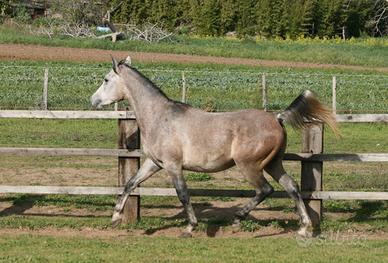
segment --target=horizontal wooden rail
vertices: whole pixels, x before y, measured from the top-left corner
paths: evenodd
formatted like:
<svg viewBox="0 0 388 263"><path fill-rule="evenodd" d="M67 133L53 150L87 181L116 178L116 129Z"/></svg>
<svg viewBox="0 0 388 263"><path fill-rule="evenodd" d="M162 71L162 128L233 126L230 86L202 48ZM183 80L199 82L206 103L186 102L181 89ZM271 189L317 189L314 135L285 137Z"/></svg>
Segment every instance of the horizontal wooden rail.
<svg viewBox="0 0 388 263"><path fill-rule="evenodd" d="M353 122L357 123L368 122L388 122L388 114L337 114L336 117L337 122Z"/></svg>
<svg viewBox="0 0 388 263"><path fill-rule="evenodd" d="M58 194L81 195L118 195L122 193L123 189L122 187L100 187L78 186L10 186L2 185L0 188L0 193L36 194ZM349 192L327 191L315 191L313 192L302 192L303 198L308 199L339 200L388 200L388 192ZM251 197L255 196L255 191L251 190L236 190L214 189L189 189L189 193L193 196L216 196L239 197ZM176 190L173 188L156 188L140 187L135 189L132 195L149 196L176 196ZM276 191L270 196L273 198L288 198L287 192L281 191Z"/></svg>
<svg viewBox="0 0 388 263"><path fill-rule="evenodd" d="M28 110L0 110L0 118L20 118L43 119L135 119L134 111L54 111ZM337 114L336 118L338 122L388 122L388 114Z"/></svg>
<svg viewBox="0 0 388 263"><path fill-rule="evenodd" d="M38 155L61 156L101 156L124 157L141 157L142 155L141 150L135 150L129 151L125 149L103 149L81 148L27 148L5 147L0 147L0 154L23 155Z"/></svg>
<svg viewBox="0 0 388 263"><path fill-rule="evenodd" d="M292 161L309 161L314 162L319 161L323 162L334 161L346 161L367 162L388 162L388 153L362 153L328 154L320 154L298 153L286 153L283 160Z"/></svg>
<svg viewBox="0 0 388 263"><path fill-rule="evenodd" d="M134 115L133 111L45 111L31 110L33 111L25 110L0 110L0 118L16 118L39 119L135 119L135 115Z"/></svg>
<svg viewBox="0 0 388 263"><path fill-rule="evenodd" d="M61 156L100 156L123 157L141 157L143 153L139 150L129 151L125 149L104 149L82 148L30 148L8 147L0 147L0 154L23 155L38 155ZM313 161L311 162L320 161L347 161L370 162L388 162L388 153L365 153L343 154L319 154L297 153L286 153L284 159L284 160L291 161Z"/></svg>

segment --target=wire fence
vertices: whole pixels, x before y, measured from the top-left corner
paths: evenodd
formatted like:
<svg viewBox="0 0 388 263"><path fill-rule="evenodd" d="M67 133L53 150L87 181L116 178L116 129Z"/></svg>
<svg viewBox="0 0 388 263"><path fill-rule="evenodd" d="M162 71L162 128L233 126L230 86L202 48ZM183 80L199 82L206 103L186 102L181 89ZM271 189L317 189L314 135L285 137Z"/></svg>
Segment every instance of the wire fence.
<svg viewBox="0 0 388 263"><path fill-rule="evenodd" d="M318 74L302 72L272 72L268 73L243 70L184 70L184 81L182 77L182 70L168 69L151 69L146 67L138 69L164 91L171 99L182 100L182 86L185 81L187 103L194 106L214 111L226 111L247 108L263 108L263 94L266 94L266 108L271 111L283 110L302 90L309 89L314 90L323 102L331 106L333 94L332 88L333 74ZM48 71L48 96L47 107L51 110L81 110L90 109L89 97L100 85L107 71L106 67L85 67L75 66L71 67L49 66ZM388 75L348 74L336 73L336 108L338 113L388 113ZM0 109L41 109L44 104L42 100L43 96L44 74L45 67L39 66L0 66ZM118 106L125 107L125 102ZM263 74L265 74L265 80L263 84ZM112 105L106 109L112 109ZM261 91L265 88L266 92Z"/></svg>

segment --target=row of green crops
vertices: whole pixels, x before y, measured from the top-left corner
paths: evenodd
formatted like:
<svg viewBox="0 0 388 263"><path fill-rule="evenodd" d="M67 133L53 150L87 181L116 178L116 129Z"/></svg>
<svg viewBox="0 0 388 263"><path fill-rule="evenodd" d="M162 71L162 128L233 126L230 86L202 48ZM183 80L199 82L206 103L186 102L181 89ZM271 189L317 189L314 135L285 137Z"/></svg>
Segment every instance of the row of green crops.
<svg viewBox="0 0 388 263"><path fill-rule="evenodd" d="M255 72L251 70L206 70L197 69L185 71L186 83L188 88L187 95L187 102L195 106L220 111L234 110L246 108L262 108L261 78L263 74L259 71ZM90 109L89 97L102 82L103 78L107 71L106 66L96 67L76 65L72 66L53 66L49 68L49 84L48 107L52 110L81 110ZM352 74L336 73L337 83L337 108L339 112L388 112L388 75ZM44 66L28 66L0 65L0 109L39 109L42 101L43 75ZM309 89L316 91L321 99L327 104L331 103L332 78L333 74L320 74L306 72L289 73L283 72L266 72L266 84L268 92L268 105L270 110L280 110L285 108L302 90ZM165 91L168 96L177 100L181 99L182 76L182 70L163 68L154 69L148 64L138 69Z"/></svg>

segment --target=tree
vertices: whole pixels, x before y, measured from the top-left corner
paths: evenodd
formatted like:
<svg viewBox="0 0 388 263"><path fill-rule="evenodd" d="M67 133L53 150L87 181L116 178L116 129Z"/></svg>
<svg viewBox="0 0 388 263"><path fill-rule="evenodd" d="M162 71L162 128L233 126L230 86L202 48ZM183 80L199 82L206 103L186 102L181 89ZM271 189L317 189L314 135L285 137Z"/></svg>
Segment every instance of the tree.
<svg viewBox="0 0 388 263"><path fill-rule="evenodd" d="M220 18L220 30L221 34L224 34L228 32L235 31L237 26L238 18L238 1L236 0L223 0L225 1L221 1Z"/></svg>
<svg viewBox="0 0 388 263"><path fill-rule="evenodd" d="M208 35L212 36L219 35L220 31L220 14L219 1L217 0L204 0L202 7L201 14L201 18L198 24L198 32L202 35Z"/></svg>
<svg viewBox="0 0 388 263"><path fill-rule="evenodd" d="M299 32L305 35L306 36L312 36L316 35L319 23L320 12L319 7L319 2L316 0L307 0L303 3L301 17L300 21Z"/></svg>
<svg viewBox="0 0 388 263"><path fill-rule="evenodd" d="M169 30L173 30L175 26L175 23L177 15L175 7L175 1L171 0L154 0L151 5L150 8L150 14L148 18L146 19L154 23L161 23L163 27Z"/></svg>
<svg viewBox="0 0 388 263"><path fill-rule="evenodd" d="M320 30L322 36L334 37L342 32L341 21L341 12L343 9L343 0L324 0L323 2L322 0L323 12L323 17Z"/></svg>
<svg viewBox="0 0 388 263"><path fill-rule="evenodd" d="M240 36L243 36L254 35L256 31L256 20L255 16L254 7L256 3L256 1L252 0L239 0L238 3L239 8L238 10L238 14L237 31Z"/></svg>
<svg viewBox="0 0 388 263"><path fill-rule="evenodd" d="M383 36L388 34L388 2L385 0L376 0L374 3L372 12L367 26L371 35L374 36Z"/></svg>
<svg viewBox="0 0 388 263"><path fill-rule="evenodd" d="M273 21L272 22L273 16L271 15L272 11L272 7L271 0L261 0L257 2L255 7L256 15L257 32L261 35L266 36L270 36L272 35Z"/></svg>

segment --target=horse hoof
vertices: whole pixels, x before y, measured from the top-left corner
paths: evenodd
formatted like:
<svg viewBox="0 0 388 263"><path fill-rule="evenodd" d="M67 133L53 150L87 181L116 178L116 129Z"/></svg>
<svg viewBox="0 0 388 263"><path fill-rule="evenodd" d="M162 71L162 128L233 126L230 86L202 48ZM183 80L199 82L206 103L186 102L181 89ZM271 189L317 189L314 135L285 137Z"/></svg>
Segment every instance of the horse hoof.
<svg viewBox="0 0 388 263"><path fill-rule="evenodd" d="M184 231L186 232L182 232L179 237L182 238L191 238L192 237L192 233L188 232Z"/></svg>
<svg viewBox="0 0 388 263"><path fill-rule="evenodd" d="M232 230L232 233L236 233L241 231L241 224L239 223L235 223L231 226Z"/></svg>
<svg viewBox="0 0 388 263"><path fill-rule="evenodd" d="M120 213L116 212L115 212L112 217L112 228L116 228L119 224L120 225L122 221L122 217Z"/></svg>
<svg viewBox="0 0 388 263"><path fill-rule="evenodd" d="M112 228L116 228L117 226L121 224L122 220L121 217L120 219L112 220Z"/></svg>
<svg viewBox="0 0 388 263"><path fill-rule="evenodd" d="M299 229L297 233L300 236L306 238L312 238L313 236L313 231L311 230L307 227L303 227Z"/></svg>

